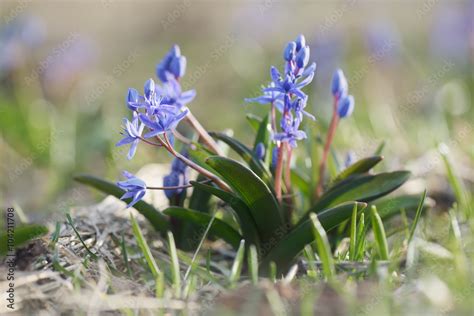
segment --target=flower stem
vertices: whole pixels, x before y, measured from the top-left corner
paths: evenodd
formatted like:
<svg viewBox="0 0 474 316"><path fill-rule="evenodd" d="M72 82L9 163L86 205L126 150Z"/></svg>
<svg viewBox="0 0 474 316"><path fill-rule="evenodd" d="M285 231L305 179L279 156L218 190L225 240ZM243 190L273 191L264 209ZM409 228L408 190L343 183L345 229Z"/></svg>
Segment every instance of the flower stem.
<svg viewBox="0 0 474 316"><path fill-rule="evenodd" d="M292 150L291 146L288 146L285 142L286 156L286 161L284 179L286 188L289 193L292 191L291 180L291 164Z"/></svg>
<svg viewBox="0 0 474 316"><path fill-rule="evenodd" d="M181 154L174 149L169 142L168 137L165 132L164 137L164 142L159 136L158 138L165 148L174 156L179 159L190 167L211 180L224 191L231 192L231 190L228 185L215 175L192 161Z"/></svg>
<svg viewBox="0 0 474 316"><path fill-rule="evenodd" d="M214 140L194 116L190 111L189 112L186 116L186 119L195 130L206 145L216 154L220 156L224 156L224 155L223 151L222 151Z"/></svg>
<svg viewBox="0 0 474 316"><path fill-rule="evenodd" d="M284 144L283 142L279 144L278 150L278 154L275 172L275 191L277 196L277 200L278 200L280 204L282 201L282 195L281 184L282 180L283 162L283 150Z"/></svg>
<svg viewBox="0 0 474 316"><path fill-rule="evenodd" d="M337 103L338 99L334 97L333 111L333 115L330 124L322 157L319 168L319 178L318 183L315 194L317 198L322 195L323 183L324 175L326 167L327 159L332 141L334 137L338 122L339 118L337 111Z"/></svg>

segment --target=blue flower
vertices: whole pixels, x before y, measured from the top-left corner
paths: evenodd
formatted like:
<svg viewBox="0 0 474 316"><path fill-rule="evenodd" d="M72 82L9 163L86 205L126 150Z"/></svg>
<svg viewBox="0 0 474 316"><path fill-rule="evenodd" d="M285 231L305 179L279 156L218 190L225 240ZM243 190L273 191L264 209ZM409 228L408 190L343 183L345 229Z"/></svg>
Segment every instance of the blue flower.
<svg viewBox="0 0 474 316"><path fill-rule="evenodd" d="M270 104L276 105L275 106L279 109L283 108L283 104L282 100L283 94L280 93L275 91L265 91L266 88L262 88L263 94L263 95L253 98L247 98L243 100L248 103ZM275 86L274 82L271 82L268 87L271 88L275 87Z"/></svg>
<svg viewBox="0 0 474 316"><path fill-rule="evenodd" d="M352 113L354 109L354 99L352 95L348 95L350 96L346 96L339 100L337 107L338 114L340 118L344 118L350 116Z"/></svg>
<svg viewBox="0 0 474 316"><path fill-rule="evenodd" d="M288 142L292 148L297 147L296 141L304 139L307 137L305 132L298 129L298 122L292 118L291 112L281 119L281 124L282 132L273 135L273 139L279 141Z"/></svg>
<svg viewBox="0 0 474 316"><path fill-rule="evenodd" d="M133 114L133 118L131 122L127 119L125 117L123 121L124 125L124 133L123 131L124 138L117 143L116 146L120 146L128 144L131 144L129 151L127 156L129 160L132 159L136 152L137 146L142 134L144 128L143 124L139 122L137 113L135 111Z"/></svg>
<svg viewBox="0 0 474 316"><path fill-rule="evenodd" d="M124 195L121 198L121 200L130 199L131 197L132 201L127 205L127 208L131 207L142 199L146 192L147 188L145 182L126 171L123 171L123 175L127 180L117 182L117 185L122 189L126 191Z"/></svg>
<svg viewBox="0 0 474 316"><path fill-rule="evenodd" d="M154 113L150 117L144 114L140 113L139 117L143 124L144 124L151 130L143 136L146 138L153 137L175 129L179 122L188 114L188 110L182 111L177 110L173 107L163 105L155 109Z"/></svg>
<svg viewBox="0 0 474 316"><path fill-rule="evenodd" d="M348 91L348 84L345 76L342 70L338 69L334 74L333 76L331 88L332 93L335 98L340 99L347 95Z"/></svg>

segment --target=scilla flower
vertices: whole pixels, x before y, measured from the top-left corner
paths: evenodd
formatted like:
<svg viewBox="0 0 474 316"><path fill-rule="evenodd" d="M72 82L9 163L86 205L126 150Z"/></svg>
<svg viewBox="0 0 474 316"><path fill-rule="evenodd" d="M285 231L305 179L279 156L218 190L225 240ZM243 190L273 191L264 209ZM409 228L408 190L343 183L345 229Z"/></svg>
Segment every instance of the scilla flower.
<svg viewBox="0 0 474 316"><path fill-rule="evenodd" d="M130 199L131 197L131 201L126 208L131 207L142 199L146 192L147 188L145 182L126 171L123 171L123 175L127 180L117 182L117 185L122 189L126 191L124 195L121 198L121 200Z"/></svg>
<svg viewBox="0 0 474 316"><path fill-rule="evenodd" d="M127 157L130 161L136 153L137 146L143 132L144 126L143 124L139 122L137 113L133 113L133 118L131 122L127 119L122 120L124 124L123 128L124 130L123 132L124 138L117 143L116 146L121 146L127 144L131 144Z"/></svg>

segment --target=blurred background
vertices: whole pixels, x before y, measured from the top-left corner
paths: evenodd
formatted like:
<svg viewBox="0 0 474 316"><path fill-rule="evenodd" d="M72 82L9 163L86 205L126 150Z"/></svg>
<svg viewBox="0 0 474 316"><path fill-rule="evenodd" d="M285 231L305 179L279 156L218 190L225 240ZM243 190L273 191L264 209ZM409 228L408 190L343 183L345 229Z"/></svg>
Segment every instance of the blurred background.
<svg viewBox="0 0 474 316"><path fill-rule="evenodd" d="M246 113L264 114L265 106L243 103L244 98L258 96L261 84L269 82L269 66L281 67L283 47L300 33L304 34L311 49L311 59L318 64L315 80L307 90L310 98L308 108L319 120L314 124L323 134L331 115L330 78L339 66L345 72L356 100L355 113L351 118L340 122L336 143L342 156L351 151L358 158L370 155L381 142L385 140L386 169L401 167L411 169L429 190L443 192L447 187L437 176L444 168L437 152L439 143L445 143L452 154L458 173L472 184L474 177L474 140L473 79L474 40L473 30L474 1L357 1L276 1L272 0L238 1L197 1L187 0L165 1L0 1L0 205L15 205L33 218L87 203L98 197L73 182L73 175L82 171L115 181L123 169L133 172L149 162L169 162L169 156L141 145L133 161L126 160L126 148L116 148L115 144L120 138L121 118L128 113L124 102L128 86L141 90L146 79L155 77L155 66L174 43L179 44L188 61L187 73L182 82L185 89L196 88L198 96L189 107L208 130L233 129L235 135L249 143L252 135L245 118Z"/></svg>

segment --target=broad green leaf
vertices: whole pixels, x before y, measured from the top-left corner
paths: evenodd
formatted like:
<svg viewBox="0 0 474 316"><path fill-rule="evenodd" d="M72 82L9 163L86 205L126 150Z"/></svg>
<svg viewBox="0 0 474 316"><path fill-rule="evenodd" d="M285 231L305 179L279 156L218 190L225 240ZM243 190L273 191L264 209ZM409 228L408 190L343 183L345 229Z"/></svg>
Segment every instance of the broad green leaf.
<svg viewBox="0 0 474 316"><path fill-rule="evenodd" d="M214 156L207 159L207 163L216 170L227 183L244 202L249 208L258 230L261 242L267 244L280 239L281 235L285 233L287 228L284 223L282 214L279 206L274 196L268 187L254 172L235 160L223 157Z"/></svg>
<svg viewBox="0 0 474 316"><path fill-rule="evenodd" d="M383 156L374 156L372 157L368 157L357 161L341 172L331 181L333 185L343 180L352 175L357 174L366 173L376 165L383 160Z"/></svg>
<svg viewBox="0 0 474 316"><path fill-rule="evenodd" d="M192 194L189 201L189 208L200 211L209 213L209 205L210 199L212 195L211 193L203 190L193 190ZM207 178L201 175L199 175L196 180L199 181L203 181L207 179Z"/></svg>
<svg viewBox="0 0 474 316"><path fill-rule="evenodd" d="M265 270L272 261L276 263L280 271L285 271L294 259L304 248L308 244L314 241L314 237L312 229L312 223L310 218L293 228L293 229L267 253L262 262L261 267ZM354 206L356 204L359 212L366 206L366 203L354 202L348 202L323 211L317 214L318 219L326 232L329 231L351 217Z"/></svg>
<svg viewBox="0 0 474 316"><path fill-rule="evenodd" d="M256 146L260 143L264 144L264 145L267 150L271 141L271 127L269 123L269 116L267 115L262 121L260 124L259 128L256 135L253 147L255 151ZM264 153L267 154L269 153Z"/></svg>
<svg viewBox="0 0 474 316"><path fill-rule="evenodd" d="M211 136L226 143L229 147L242 157L242 158L257 175L264 180L266 184L271 184L273 180L272 179L271 174L268 169L264 166L260 160L255 157L253 151L245 145L233 138L221 133L210 133Z"/></svg>
<svg viewBox="0 0 474 316"><path fill-rule="evenodd" d="M14 229L0 233L0 256L6 255L9 251L10 242L14 249L15 249L25 244L31 240L35 239L44 235L48 233L48 229L44 226L33 224L31 225L27 225L15 227ZM14 239L10 239L11 236Z"/></svg>
<svg viewBox="0 0 474 316"><path fill-rule="evenodd" d="M134 208L144 216L151 224L156 230L165 233L169 228L169 223L167 217L165 216L155 208L151 205L143 201L140 201L134 205ZM102 192L116 197L116 198L120 198L126 192L114 184L110 182L93 176L85 175L80 175L73 178L77 181L83 184L93 187L98 190ZM126 199L125 202L130 202L130 199Z"/></svg>
<svg viewBox="0 0 474 316"><path fill-rule="evenodd" d="M396 172L382 173L375 175L356 175L356 177L352 179L346 179L328 191L324 193L318 201L308 212L318 212L326 208L348 201L370 202L395 190L408 180L411 172L405 171L394 171Z"/></svg>
<svg viewBox="0 0 474 316"><path fill-rule="evenodd" d="M311 197L312 196L311 183L310 185L311 180L307 175L295 169L291 169L291 179L292 185L298 189L303 195L307 197Z"/></svg>
<svg viewBox="0 0 474 316"><path fill-rule="evenodd" d="M258 247L260 243L256 225L250 210L244 202L238 197L234 193L227 192L213 186L191 181L190 183L194 186L195 190L199 190L210 193L225 202L228 203L235 213L240 225L241 230L243 234L243 238L247 241L247 246L252 244Z"/></svg>
<svg viewBox="0 0 474 316"><path fill-rule="evenodd" d="M205 229L213 217L208 214L193 210L184 208L174 207L170 207L163 211L168 216L179 219L189 221L201 226ZM235 248L239 246L242 236L233 228L230 225L219 219L215 218L212 225L209 230L210 234L214 235L221 238ZM189 238L201 238L201 236L189 236Z"/></svg>
<svg viewBox="0 0 474 316"><path fill-rule="evenodd" d="M252 128L257 132L262 121L262 118L258 116L251 113L248 113L246 116L246 118Z"/></svg>

